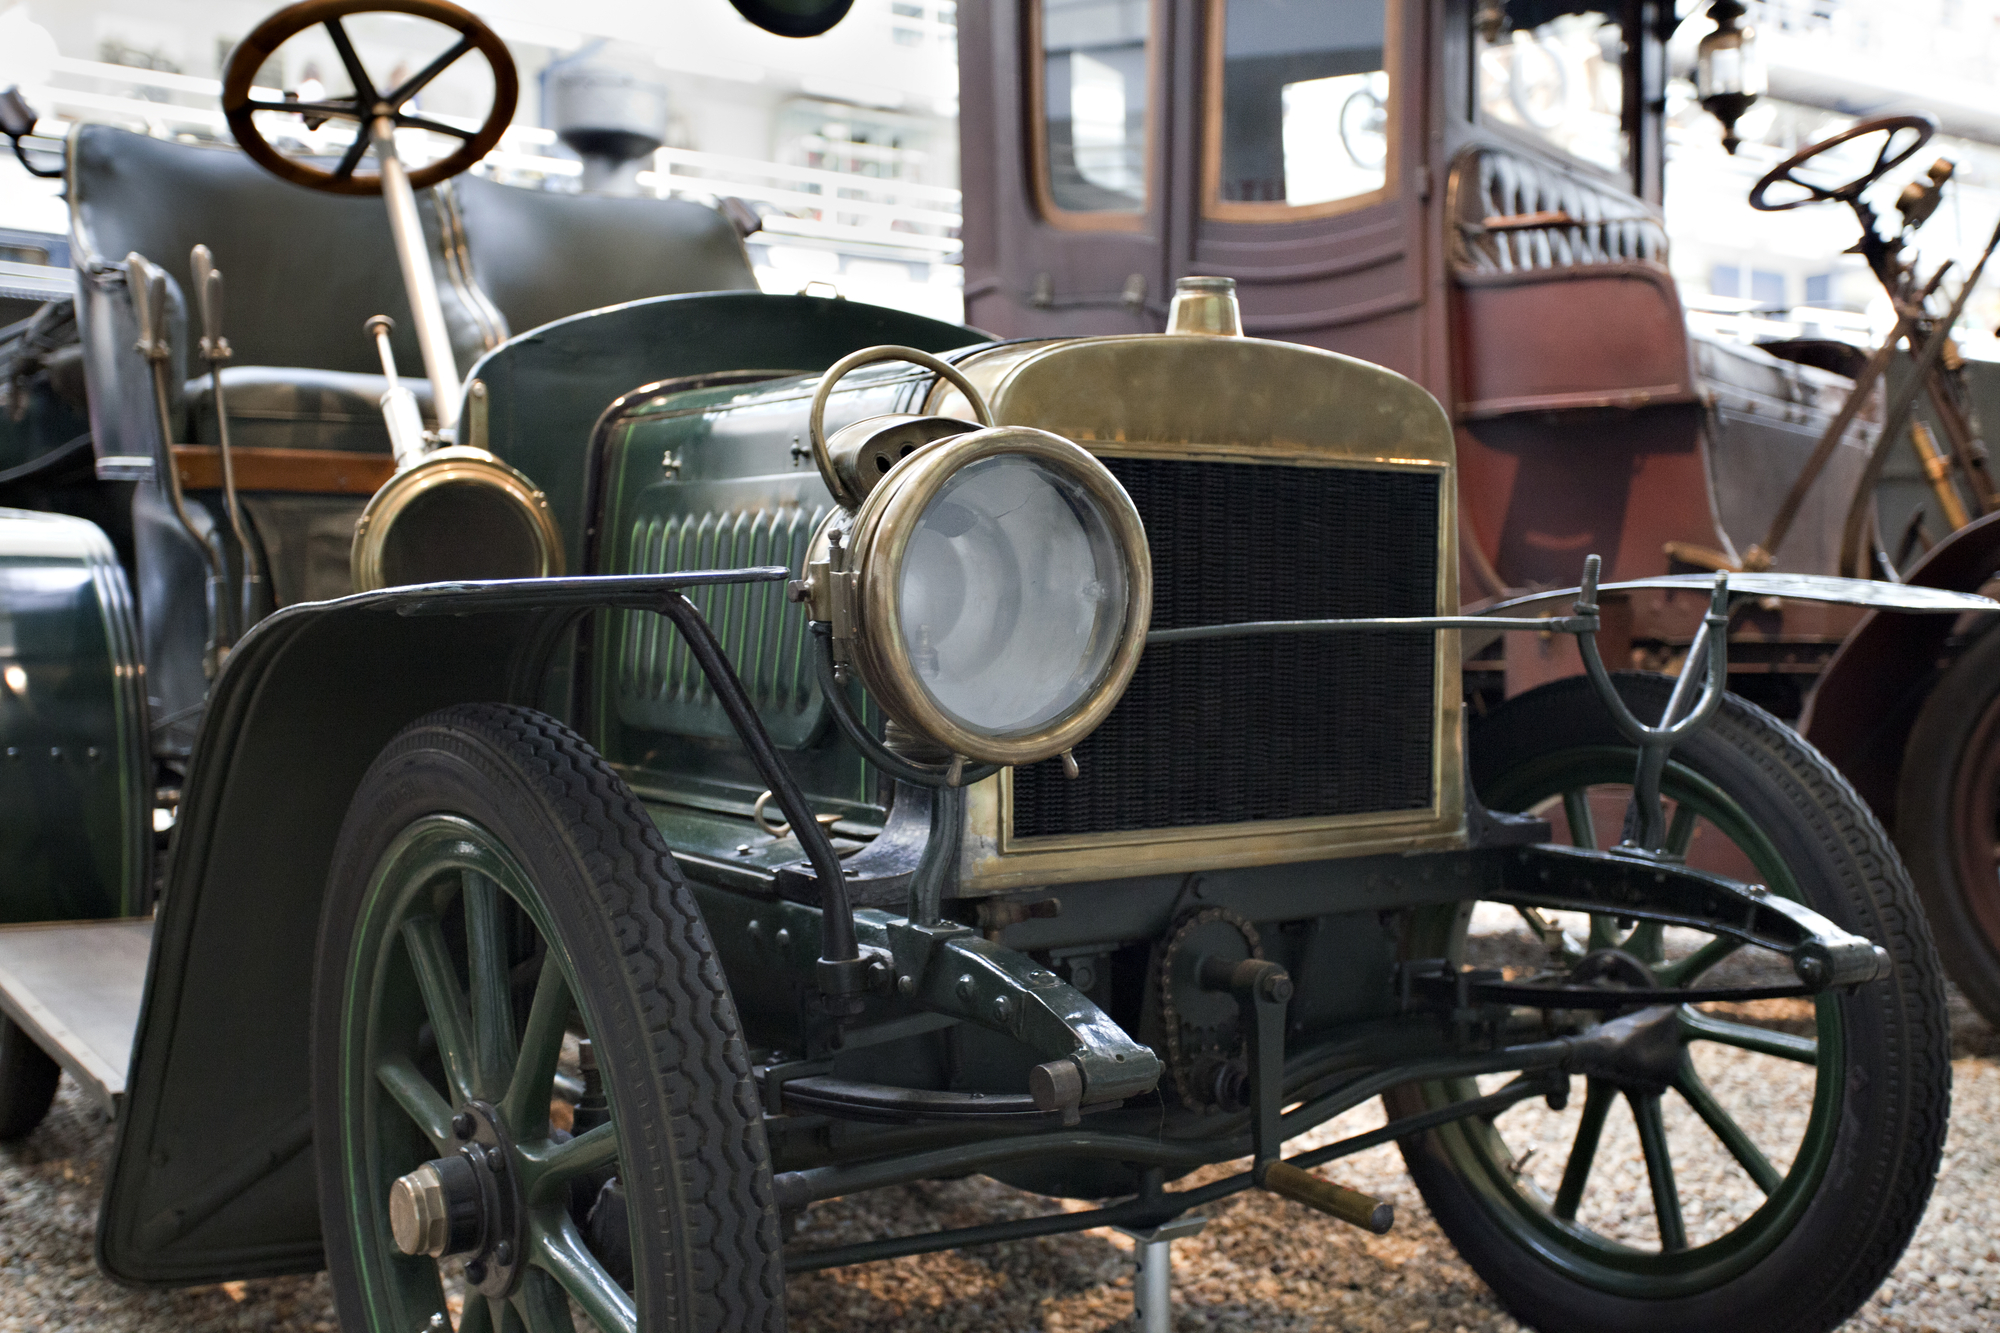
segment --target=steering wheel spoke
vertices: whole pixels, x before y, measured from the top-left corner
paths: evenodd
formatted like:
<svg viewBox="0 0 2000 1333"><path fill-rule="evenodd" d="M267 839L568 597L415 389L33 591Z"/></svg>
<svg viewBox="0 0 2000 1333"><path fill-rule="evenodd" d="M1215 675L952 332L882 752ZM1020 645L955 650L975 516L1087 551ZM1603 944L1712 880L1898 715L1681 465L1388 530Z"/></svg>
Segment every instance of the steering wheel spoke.
<svg viewBox="0 0 2000 1333"><path fill-rule="evenodd" d="M248 110L292 114L325 119L366 120L365 114L358 104L350 100L308 102L295 100L278 101L254 100L244 104Z"/></svg>
<svg viewBox="0 0 2000 1333"><path fill-rule="evenodd" d="M369 135L360 132L349 145L332 173L333 179L343 181L352 180L353 173L370 145Z"/></svg>
<svg viewBox="0 0 2000 1333"><path fill-rule="evenodd" d="M397 114L394 118L394 122L398 128L416 128L457 138L462 141L471 141L476 135L476 131L471 130L422 117Z"/></svg>
<svg viewBox="0 0 2000 1333"><path fill-rule="evenodd" d="M384 100L398 110L453 63L476 47L472 34L463 34L458 42L441 54L428 65L389 93Z"/></svg>
<svg viewBox="0 0 2000 1333"><path fill-rule="evenodd" d="M378 98L376 90L340 19L336 17L325 21L323 25L333 43L354 88L357 102L363 105L373 104Z"/></svg>

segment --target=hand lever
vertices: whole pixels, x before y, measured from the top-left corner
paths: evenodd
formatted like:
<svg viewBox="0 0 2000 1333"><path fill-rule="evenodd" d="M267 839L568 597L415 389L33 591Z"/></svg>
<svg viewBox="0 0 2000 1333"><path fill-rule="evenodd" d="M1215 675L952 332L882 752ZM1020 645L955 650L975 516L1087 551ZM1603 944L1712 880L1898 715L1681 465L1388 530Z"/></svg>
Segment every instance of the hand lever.
<svg viewBox="0 0 2000 1333"><path fill-rule="evenodd" d="M214 267L210 250L199 243L191 250L190 269L196 292L203 333L199 341L200 354L208 361L216 416L225 505L241 558L243 575L237 599L239 636L257 620L261 607L264 573L260 558L243 517L237 489L221 365L233 352L222 334L223 274Z"/></svg>
<svg viewBox="0 0 2000 1333"><path fill-rule="evenodd" d="M150 364L160 436L154 476L187 536L202 552L208 566L207 595L208 634L203 659L204 677L212 679L219 670L229 642L226 596L226 563L218 544L198 528L186 504L174 451L174 437L168 380L171 349L167 334L168 310L165 273L136 252L126 255L127 286L131 293L140 336L134 347Z"/></svg>

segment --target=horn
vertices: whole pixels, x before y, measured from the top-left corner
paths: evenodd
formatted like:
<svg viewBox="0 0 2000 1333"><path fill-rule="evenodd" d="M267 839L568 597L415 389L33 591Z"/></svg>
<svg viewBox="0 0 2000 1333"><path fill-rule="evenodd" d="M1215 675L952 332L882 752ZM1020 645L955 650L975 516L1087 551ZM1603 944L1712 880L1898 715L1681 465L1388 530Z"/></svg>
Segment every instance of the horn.
<svg viewBox="0 0 2000 1333"><path fill-rule="evenodd" d="M397 470L371 498L356 527L351 552L351 572L356 592L430 582L552 576L565 572L561 534L543 492L523 474L483 448L463 444L426 450L415 396L399 383L387 336L393 321L378 315L367 322L367 331L375 338L389 387L380 400L397 460ZM476 401L485 386L475 382L471 388Z"/></svg>

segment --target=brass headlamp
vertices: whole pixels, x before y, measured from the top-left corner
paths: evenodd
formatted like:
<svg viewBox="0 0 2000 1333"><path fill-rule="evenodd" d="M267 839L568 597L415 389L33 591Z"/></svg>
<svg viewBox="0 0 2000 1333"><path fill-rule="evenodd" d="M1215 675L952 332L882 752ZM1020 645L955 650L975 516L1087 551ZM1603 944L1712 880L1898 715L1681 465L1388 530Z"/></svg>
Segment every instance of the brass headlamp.
<svg viewBox="0 0 2000 1333"><path fill-rule="evenodd" d="M808 430L820 471L841 506L813 538L803 589L814 619L830 623L836 659L852 665L885 715L935 750L921 757L1022 765L1065 753L1101 723L1132 679L1150 620L1151 566L1143 526L1130 498L1103 464L1075 443L1041 429L993 425L982 396L956 368L914 348L876 347L853 354L827 371L813 403ZM963 394L978 422L902 414L871 417L825 437L824 409L838 380L859 366L891 360L915 363L944 377Z"/></svg>

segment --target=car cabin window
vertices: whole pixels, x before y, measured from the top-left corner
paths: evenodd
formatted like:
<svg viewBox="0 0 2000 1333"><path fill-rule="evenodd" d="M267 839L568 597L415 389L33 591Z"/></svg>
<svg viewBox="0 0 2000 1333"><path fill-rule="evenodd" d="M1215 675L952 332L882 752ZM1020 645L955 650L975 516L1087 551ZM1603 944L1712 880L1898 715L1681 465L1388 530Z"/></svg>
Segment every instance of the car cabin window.
<svg viewBox="0 0 2000 1333"><path fill-rule="evenodd" d="M1038 85L1038 142L1044 211L1058 222L1067 214L1116 225L1122 221L1134 225L1146 206L1149 123L1149 72L1153 34L1153 0L1041 0L1035 9L1040 44L1034 71Z"/></svg>
<svg viewBox="0 0 2000 1333"><path fill-rule="evenodd" d="M1208 182L1206 211L1211 217L1253 219L1330 213L1372 202L1386 194L1392 169L1395 109L1385 59L1393 0L1212 0L1209 43Z"/></svg>
<svg viewBox="0 0 2000 1333"><path fill-rule="evenodd" d="M1474 102L1482 119L1530 133L1557 149L1613 172L1625 171L1629 152L1622 120L1624 40L1619 25L1602 13L1567 13L1531 27L1507 26L1498 7L1481 5L1474 15Z"/></svg>

